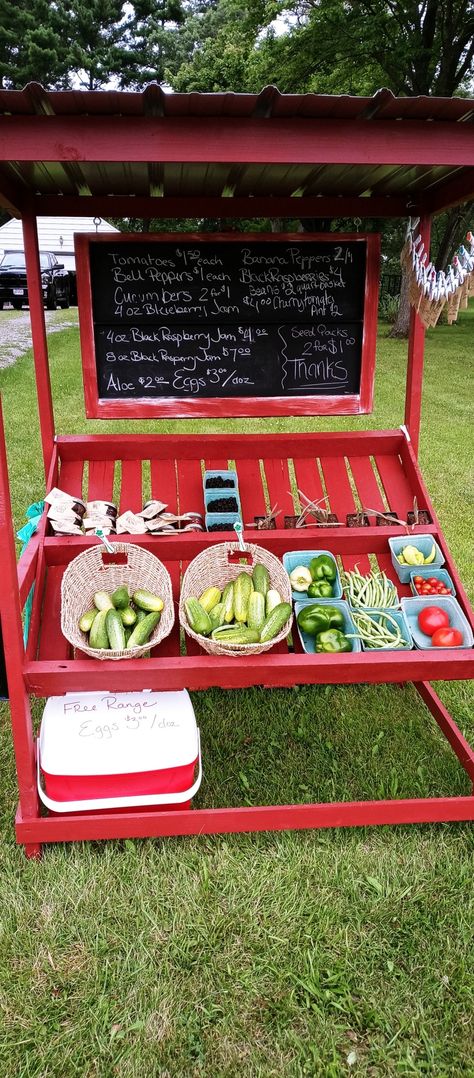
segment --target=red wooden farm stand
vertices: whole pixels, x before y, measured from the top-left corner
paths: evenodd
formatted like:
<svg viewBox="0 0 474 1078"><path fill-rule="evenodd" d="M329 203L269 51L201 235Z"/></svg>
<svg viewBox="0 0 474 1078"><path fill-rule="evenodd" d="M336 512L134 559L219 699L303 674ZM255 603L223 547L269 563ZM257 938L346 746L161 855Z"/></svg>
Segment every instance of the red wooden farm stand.
<svg viewBox="0 0 474 1078"><path fill-rule="evenodd" d="M143 475L149 470L152 494L167 501L171 510L202 506L202 467L236 467L245 522L274 505L289 516L300 510L293 500L291 476L312 500L326 495L340 521L362 505L381 512L390 508L402 520L416 501L431 514L432 524L414 530L429 532L441 546L462 607L472 626L474 618L417 465L425 333L414 311L411 316L404 425L396 430L341 433L168 435L148 434L56 436L39 266L36 216L64 214L176 218L184 217L255 218L263 216L315 219L334 217L420 217L420 230L428 248L431 215L474 196L474 100L396 99L385 89L372 98L281 95L270 86L258 95L166 95L155 85L140 93L92 92L47 92L34 83L22 91L0 91L0 203L23 220L31 321L46 484L89 499L118 497L121 508L141 509ZM208 655L188 641L182 655L178 627L145 661L101 662L73 656L60 630L60 582L66 564L91 541L83 536L55 539L43 524L16 566L3 427L0 432L0 548L4 577L13 601L1 611L19 792L16 834L29 856L38 856L44 841L210 833L474 819L474 796L205 809L182 811L44 815L38 800L30 697L94 690L239 688L257 684L274 687L298 684L412 682L468 774L474 780L474 754L429 682L472 678L474 668L473 650L392 652L314 656L303 653L296 637L263 655L233 659ZM247 528L247 537L278 554L315 545L340 555L344 567L368 569L371 554L406 596L391 566L387 538L404 532L400 527L371 526L259 532ZM222 534L192 534L129 537L156 553L169 568L177 601L181 571L203 547L222 540ZM23 648L21 612L33 582L35 591L28 646ZM340 411L339 405L318 398L318 413ZM134 412L141 417L167 413L154 408ZM346 410L363 411L371 396L368 388L363 402ZM217 405L204 413L222 417L226 407ZM260 414L248 398L244 414ZM92 370L90 355L82 355L86 369Z"/></svg>

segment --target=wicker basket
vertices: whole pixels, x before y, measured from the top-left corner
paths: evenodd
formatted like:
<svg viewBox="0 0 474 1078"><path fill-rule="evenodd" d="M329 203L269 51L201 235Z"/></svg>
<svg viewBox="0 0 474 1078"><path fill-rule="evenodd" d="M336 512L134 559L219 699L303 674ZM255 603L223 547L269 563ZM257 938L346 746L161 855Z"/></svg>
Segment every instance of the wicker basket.
<svg viewBox="0 0 474 1078"><path fill-rule="evenodd" d="M230 542L217 545L205 550L190 563L183 577L180 596L179 611L180 622L186 633L190 636L208 653L216 655L241 656L259 654L269 650L288 636L293 619L292 614L279 634L270 641L264 643L232 645L218 642L194 632L188 623L184 604L185 600L193 596L198 598L207 587L214 586L222 589L229 580L233 580L244 570L252 572L253 566L258 562L266 566L270 574L271 587L280 593L282 600L292 605L292 597L288 574L279 559L262 547L251 544L245 544L245 553L251 557L247 564L240 562L229 562L229 554L240 552L239 544Z"/></svg>
<svg viewBox="0 0 474 1078"><path fill-rule="evenodd" d="M102 660L114 660L136 658L153 648L170 633L174 623L174 609L170 576L164 565L151 553L134 544L114 543L114 553L126 554L127 560L126 564L104 563L103 558L104 549L102 545L94 546L77 556L67 567L62 578L61 595L61 630L66 639L75 647L91 657ZM123 583L127 587L130 597L137 588L144 588L163 598L164 606L160 620L146 644L124 650L89 648L87 635L79 629L78 622L82 615L94 606L93 597L96 592L102 590L112 592Z"/></svg>

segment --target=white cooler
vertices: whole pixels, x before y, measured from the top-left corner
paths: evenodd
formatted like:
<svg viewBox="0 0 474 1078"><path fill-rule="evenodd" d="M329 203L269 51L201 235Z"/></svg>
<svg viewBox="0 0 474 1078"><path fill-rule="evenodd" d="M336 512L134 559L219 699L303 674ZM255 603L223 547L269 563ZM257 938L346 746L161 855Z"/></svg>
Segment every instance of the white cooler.
<svg viewBox="0 0 474 1078"><path fill-rule="evenodd" d="M68 694L48 699L43 714L37 748L39 795L44 804L54 812L72 812L145 806L157 806L163 809L188 809L192 798L199 788L202 776L199 732L188 691L154 692L145 690L131 693L92 692Z"/></svg>

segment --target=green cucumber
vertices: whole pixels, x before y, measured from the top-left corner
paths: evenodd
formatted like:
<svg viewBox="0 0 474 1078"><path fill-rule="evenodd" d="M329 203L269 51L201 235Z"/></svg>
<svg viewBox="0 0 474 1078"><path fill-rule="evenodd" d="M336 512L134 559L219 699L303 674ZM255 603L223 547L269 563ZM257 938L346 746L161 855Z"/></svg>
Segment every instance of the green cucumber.
<svg viewBox="0 0 474 1078"><path fill-rule="evenodd" d="M109 645L112 650L125 650L125 633L122 619L118 610L113 609L106 612L106 627Z"/></svg>
<svg viewBox="0 0 474 1078"><path fill-rule="evenodd" d="M137 589L132 596L134 604L147 612L161 612L163 610L164 604L163 599L145 589Z"/></svg>
<svg viewBox="0 0 474 1078"><path fill-rule="evenodd" d="M124 609L129 606L130 600L128 590L125 585L121 585L112 593L111 598L113 604L116 609Z"/></svg>
<svg viewBox="0 0 474 1078"><path fill-rule="evenodd" d="M270 577L269 572L266 566L260 563L256 563L253 570L252 575L253 584L255 591L260 593L264 596L266 596L271 587Z"/></svg>
<svg viewBox="0 0 474 1078"><path fill-rule="evenodd" d="M247 623L249 628L260 632L265 621L265 598L263 593L259 591L254 591L250 596L249 602Z"/></svg>
<svg viewBox="0 0 474 1078"><path fill-rule="evenodd" d="M96 607L87 611L83 614L78 623L80 630L86 633L90 631L93 622L98 612Z"/></svg>
<svg viewBox="0 0 474 1078"><path fill-rule="evenodd" d="M128 606L119 610L120 617L124 626L129 627L134 626L137 621L137 612L130 606ZM143 615L146 616L146 612L142 611Z"/></svg>
<svg viewBox="0 0 474 1078"><path fill-rule="evenodd" d="M234 617L234 608L233 604L234 600L234 585L232 581L229 581L225 586L222 596L222 602L224 606L224 621L227 625L232 622Z"/></svg>
<svg viewBox="0 0 474 1078"><path fill-rule="evenodd" d="M213 640L218 643L237 644L254 644L259 642L260 637L259 632L241 624L233 626L222 626L213 630L211 635Z"/></svg>
<svg viewBox="0 0 474 1078"><path fill-rule="evenodd" d="M106 625L106 619L109 611L106 608L98 612L91 626L89 637L89 646L94 649L109 649L109 640Z"/></svg>
<svg viewBox="0 0 474 1078"><path fill-rule="evenodd" d="M161 611L152 611L146 615L146 617L136 624L128 640L126 647L130 649L147 643L150 636L160 619L161 615Z"/></svg>
<svg viewBox="0 0 474 1078"><path fill-rule="evenodd" d="M209 617L211 622L212 630L224 624L225 609L224 605L221 601L213 607L211 611L209 611Z"/></svg>
<svg viewBox="0 0 474 1078"><path fill-rule="evenodd" d="M270 641L279 634L290 617L292 610L291 605L285 602L280 602L272 611L265 621L260 633L260 639L261 643Z"/></svg>
<svg viewBox="0 0 474 1078"><path fill-rule="evenodd" d="M253 585L252 578L248 572L241 571L234 582L234 616L236 621L243 624L247 621L250 596L253 591Z"/></svg>
<svg viewBox="0 0 474 1078"><path fill-rule="evenodd" d="M195 597L189 597L184 603L188 622L192 630L196 633L202 635L207 635L211 632L212 626L211 620L209 614L204 609Z"/></svg>
<svg viewBox="0 0 474 1078"><path fill-rule="evenodd" d="M94 594L93 600L97 610L102 611L110 609L114 609L114 605L112 601L111 597L109 593L105 591L99 591Z"/></svg>
<svg viewBox="0 0 474 1078"><path fill-rule="evenodd" d="M210 586L200 595L198 600L209 615L212 609L218 604L220 603L221 597L221 590L214 586Z"/></svg>

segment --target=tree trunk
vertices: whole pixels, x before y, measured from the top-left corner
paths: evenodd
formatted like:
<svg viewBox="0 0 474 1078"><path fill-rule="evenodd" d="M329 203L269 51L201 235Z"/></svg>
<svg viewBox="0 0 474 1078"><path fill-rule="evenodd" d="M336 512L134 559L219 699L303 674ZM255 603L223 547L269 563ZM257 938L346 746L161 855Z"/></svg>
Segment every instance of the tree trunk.
<svg viewBox="0 0 474 1078"><path fill-rule="evenodd" d="M465 240L463 233L469 222L472 212L473 203L471 202L452 209L449 213L444 232L440 242L436 262L437 269L445 271L448 263L452 257L457 246Z"/></svg>
<svg viewBox="0 0 474 1078"><path fill-rule="evenodd" d="M403 267L401 281L401 287L399 307L395 321L389 335L392 338L407 338L409 333L410 315L409 290L409 277Z"/></svg>

